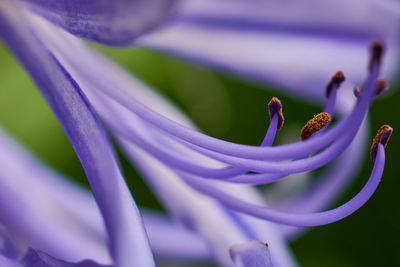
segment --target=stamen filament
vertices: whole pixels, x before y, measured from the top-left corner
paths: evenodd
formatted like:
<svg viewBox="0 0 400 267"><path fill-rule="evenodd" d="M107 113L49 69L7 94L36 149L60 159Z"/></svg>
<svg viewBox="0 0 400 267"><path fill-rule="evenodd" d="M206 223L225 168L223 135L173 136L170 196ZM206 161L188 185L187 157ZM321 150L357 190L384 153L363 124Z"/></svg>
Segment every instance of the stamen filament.
<svg viewBox="0 0 400 267"><path fill-rule="evenodd" d="M277 223L294 226L317 226L332 223L342 219L348 216L360 208L372 195L376 189L380 181L383 172L385 159L385 154L383 144L378 145L377 157L370 177L368 181L361 191L352 199L339 207L328 211L305 214L300 214L277 211L272 209L252 204L237 198L218 189L206 181L199 180L188 175L181 174L181 176L187 183L200 192L204 194L212 197L218 200L225 205L230 208L240 212Z"/></svg>

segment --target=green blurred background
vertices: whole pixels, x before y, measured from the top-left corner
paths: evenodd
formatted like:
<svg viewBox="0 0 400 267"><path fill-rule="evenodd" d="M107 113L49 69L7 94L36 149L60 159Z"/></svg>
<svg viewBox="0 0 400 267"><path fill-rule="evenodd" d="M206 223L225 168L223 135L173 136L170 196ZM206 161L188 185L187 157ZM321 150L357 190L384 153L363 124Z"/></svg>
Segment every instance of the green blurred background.
<svg viewBox="0 0 400 267"><path fill-rule="evenodd" d="M298 133L305 122L320 111L320 107L302 102L289 96L267 88L139 48L121 49L97 47L172 101L189 115L203 131L210 135L227 140L242 143L256 145L260 143L268 125L267 101L273 96L279 97L283 103L286 122L280 136L286 136L294 132ZM351 216L341 221L327 226L315 227L291 245L301 266L400 266L398 253L400 234L398 199L398 190L400 183L398 175L400 166L396 164L397 158L396 149L400 147L397 131L400 119L395 106L400 99L400 91L393 86L390 91L375 101L370 111L372 136L383 123L390 124L395 130L387 149L387 163L382 183L367 205ZM45 162L88 187L81 165L56 119L25 72L0 43L0 122L3 128L9 132ZM120 154L120 159L124 174L139 205L151 208L163 209L131 165ZM367 153L364 157L365 164L349 190L343 193L337 204L347 200L359 191L368 177L372 167Z"/></svg>

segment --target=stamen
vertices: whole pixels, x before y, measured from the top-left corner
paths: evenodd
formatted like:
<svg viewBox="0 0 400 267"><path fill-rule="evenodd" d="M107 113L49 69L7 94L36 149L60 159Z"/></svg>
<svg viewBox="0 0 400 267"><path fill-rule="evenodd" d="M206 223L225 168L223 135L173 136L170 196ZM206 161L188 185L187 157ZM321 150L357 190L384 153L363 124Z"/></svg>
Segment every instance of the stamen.
<svg viewBox="0 0 400 267"><path fill-rule="evenodd" d="M188 175L181 175L185 182L201 193L213 197L224 205L239 212L243 213L273 222L283 224L294 226L314 226L332 223L342 219L353 213L365 204L375 191L381 179L385 163L385 153L383 145L379 143L377 147L376 160L371 174L367 182L358 194L349 201L334 209L320 212L302 213L297 213L285 212L273 209L248 202L237 197L222 190L215 185Z"/></svg>
<svg viewBox="0 0 400 267"><path fill-rule="evenodd" d="M304 141L310 138L313 134L317 132L323 128L331 121L331 117L328 113L324 112L320 113L310 120L306 124L301 131L301 137L302 141Z"/></svg>
<svg viewBox="0 0 400 267"><path fill-rule="evenodd" d="M369 64L369 69L371 72L375 64L378 68L381 66L382 56L383 58L384 47L383 43L379 41L375 41L372 43L371 50L371 56Z"/></svg>
<svg viewBox="0 0 400 267"><path fill-rule="evenodd" d="M341 84L345 81L345 76L343 72L341 71L339 71L335 73L329 81L326 87L326 97L328 98L332 91L333 90L335 90L339 88Z"/></svg>
<svg viewBox="0 0 400 267"><path fill-rule="evenodd" d="M271 120L272 120L273 116L276 115L278 116L278 123L277 128L279 131L282 127L284 122L284 118L282 110L282 106L281 102L277 97L273 97L268 104L269 115Z"/></svg>
<svg viewBox="0 0 400 267"><path fill-rule="evenodd" d="M384 148L385 147L386 147L391 135L393 131L393 128L388 125L384 125L382 126L381 126L373 140L370 152L370 157L372 162L375 162L377 152L378 144L382 144Z"/></svg>

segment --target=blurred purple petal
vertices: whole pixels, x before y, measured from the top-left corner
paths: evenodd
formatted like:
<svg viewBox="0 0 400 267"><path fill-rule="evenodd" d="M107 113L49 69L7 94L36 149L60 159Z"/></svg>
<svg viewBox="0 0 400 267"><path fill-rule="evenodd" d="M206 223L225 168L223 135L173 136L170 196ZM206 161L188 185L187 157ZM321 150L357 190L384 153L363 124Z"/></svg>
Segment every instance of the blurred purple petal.
<svg viewBox="0 0 400 267"><path fill-rule="evenodd" d="M176 0L78 0L59 0L55 1L49 0L21 0L33 11L75 35L87 40L112 45L121 45L129 43L141 34L150 30L164 21L170 13L174 3Z"/></svg>

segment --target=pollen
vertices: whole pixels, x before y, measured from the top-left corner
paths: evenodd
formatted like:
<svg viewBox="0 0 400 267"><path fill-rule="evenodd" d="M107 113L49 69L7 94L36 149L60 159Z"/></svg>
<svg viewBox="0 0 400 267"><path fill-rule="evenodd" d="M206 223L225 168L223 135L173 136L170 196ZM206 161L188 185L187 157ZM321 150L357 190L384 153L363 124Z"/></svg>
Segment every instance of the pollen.
<svg viewBox="0 0 400 267"><path fill-rule="evenodd" d="M271 121L274 115L278 115L278 123L277 128L279 131L282 127L284 122L284 118L282 110L282 106L281 102L277 97L273 97L268 104L268 106L269 114Z"/></svg>
<svg viewBox="0 0 400 267"><path fill-rule="evenodd" d="M264 244L266 245L264 246L269 247L269 244L267 243Z"/></svg>
<svg viewBox="0 0 400 267"><path fill-rule="evenodd" d="M306 124L301 131L301 139L304 141L310 138L313 134L317 132L323 128L331 121L331 117L328 113L324 112L322 112L317 115L306 123Z"/></svg>
<svg viewBox="0 0 400 267"><path fill-rule="evenodd" d="M326 97L330 97L329 96L333 89L334 90L338 89L340 86L345 80L345 76L343 72L341 71L337 71L332 77L329 81L326 87Z"/></svg>
<svg viewBox="0 0 400 267"><path fill-rule="evenodd" d="M377 149L379 143L386 147L392 133L393 132L393 128L388 125L384 125L382 126L381 126L373 140L371 147L370 154L371 161L374 162L376 157Z"/></svg>

